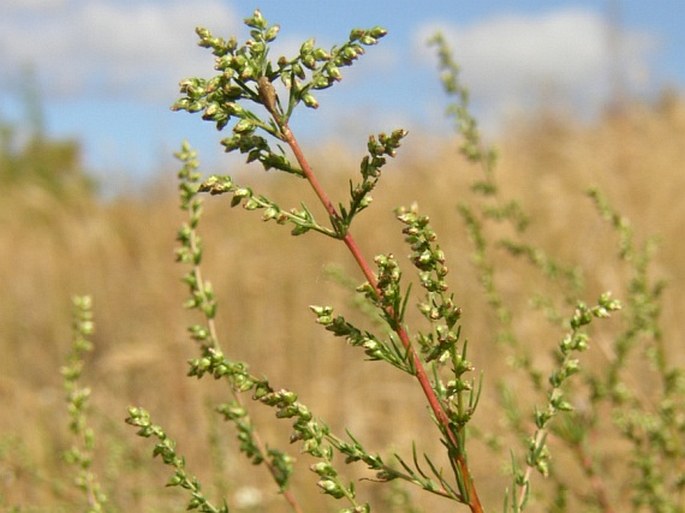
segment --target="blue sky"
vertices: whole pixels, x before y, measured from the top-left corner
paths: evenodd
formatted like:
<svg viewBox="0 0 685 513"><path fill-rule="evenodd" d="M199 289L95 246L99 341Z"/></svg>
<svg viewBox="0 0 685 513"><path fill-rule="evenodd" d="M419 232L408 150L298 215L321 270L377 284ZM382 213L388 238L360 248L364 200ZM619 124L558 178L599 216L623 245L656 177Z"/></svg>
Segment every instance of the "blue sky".
<svg viewBox="0 0 685 513"><path fill-rule="evenodd" d="M256 2L217 0L4 0L0 1L0 119L17 121L22 115L23 76L31 68L44 107L46 131L52 136L75 138L82 142L86 166L110 184L152 175L170 162L170 155L185 137L200 149L202 159L214 167L228 165L216 143L222 136L197 116L170 112L168 106L175 100L179 79L195 74L210 76L212 63L210 52L195 46L194 26L202 24L222 36L247 35L241 21L258 6L269 21L282 25L276 53L294 54L303 40L313 36L322 47L344 41L351 28L383 25L390 34L344 75L343 82L319 95L321 106L317 112L303 112L293 124L306 143L314 138L360 138L362 148L365 134L403 126L413 132L436 132L447 125L442 115L445 104L435 72L435 61L424 40L438 28L446 34L463 69L463 79L472 90L473 103L485 126L495 133L505 120L552 102L587 117L597 112L610 96L611 62L617 62L622 85L633 95L650 99L666 86L685 89L685 0L485 0L309 1L262 0ZM608 13L611 5L620 15L615 46L609 46Z"/></svg>

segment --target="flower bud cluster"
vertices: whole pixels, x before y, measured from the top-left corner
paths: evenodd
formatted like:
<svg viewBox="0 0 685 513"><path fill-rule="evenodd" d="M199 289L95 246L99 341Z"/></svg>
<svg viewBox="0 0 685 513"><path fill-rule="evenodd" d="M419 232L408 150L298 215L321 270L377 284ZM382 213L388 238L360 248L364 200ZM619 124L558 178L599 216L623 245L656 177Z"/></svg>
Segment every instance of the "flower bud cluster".
<svg viewBox="0 0 685 513"><path fill-rule="evenodd" d="M280 140L285 140L284 129L294 109L300 102L311 108L318 108L318 102L311 91L328 88L343 77L339 68L349 65L364 53L363 45L375 44L387 32L379 27L353 31L348 42L329 51L316 47L312 38L302 44L298 55L292 59L281 57L275 64L268 60L269 45L278 35L279 25L270 26L258 9L244 22L250 29L250 37L242 46L233 38L226 40L216 37L206 28L196 28L200 46L211 49L215 57L215 68L218 74L209 79L193 77L180 82L181 97L172 105L172 110L184 110L192 113L202 112L202 119L215 123L217 129L222 130L233 120L233 135L221 141L227 152L238 151L247 155L247 162L260 161L266 170L276 169L302 176L302 171L291 164L283 152L271 150L268 140L256 133L260 130ZM246 101L263 105L270 115L265 121L245 106ZM282 106L274 85L279 78L288 91L288 105ZM393 137L388 142L392 147Z"/></svg>
<svg viewBox="0 0 685 513"><path fill-rule="evenodd" d="M188 213L188 221L181 226L177 233L177 241L181 244L175 251L177 262L189 264L192 268L182 279L188 285L190 296L184 303L184 307L201 311L209 323L216 316L217 308L216 298L210 283L202 280L196 270L202 260L202 246L201 239L196 230L202 214L202 201L197 197L200 174L196 171L198 164L196 152L185 141L180 151L175 156L184 163L178 174L181 208ZM190 328L191 337L210 347L215 342L208 327L198 325Z"/></svg>
<svg viewBox="0 0 685 513"><path fill-rule="evenodd" d="M419 277L422 285L428 292L445 292L448 288L445 278L448 272L445 262L445 254L436 243L436 233L430 228L428 216L418 214L418 208L415 203L410 209L401 208L396 211L396 216L399 221L406 225L402 232L412 251L410 258L412 262L419 271Z"/></svg>
<svg viewBox="0 0 685 513"><path fill-rule="evenodd" d="M351 444L345 444L331 434L328 426L314 417L308 407L298 401L298 397L294 392L283 389L274 391L267 382L263 381L255 386L254 399L276 409L276 418L294 418L293 431L290 437L291 443L302 441L303 452L321 460L311 465L309 469L320 477L317 484L325 493L337 499L346 498L353 504L355 508L360 507L355 500L355 493L353 484L346 486L342 481L332 464L334 453L334 449L349 448ZM375 461L379 459L365 453L356 459ZM363 508L358 511L368 511Z"/></svg>
<svg viewBox="0 0 685 513"><path fill-rule="evenodd" d="M376 186L380 177L382 168L386 163L386 156L395 157L396 151L400 146L402 139L409 133L403 129L396 129L389 135L382 133L377 136L370 136L367 143L368 155L363 158L360 167L360 173L362 177L362 182L354 185L350 181L350 203L348 209L340 205L340 215L344 226L349 226L355 215L369 206L372 200L370 193Z"/></svg>
<svg viewBox="0 0 685 513"><path fill-rule="evenodd" d="M370 361L385 361L399 369L410 374L414 372L411 362L407 360L407 353L395 341L392 337L386 342L382 341L370 332L360 330L350 323L342 316L333 316L333 307L311 305L310 308L317 317L316 322L324 326L326 330L331 332L338 337L344 337L350 345L363 348ZM361 292L372 294L372 289L368 283L358 288Z"/></svg>
<svg viewBox="0 0 685 513"><path fill-rule="evenodd" d="M378 27L367 30L357 29L350 32L349 41L339 47L334 47L329 51L316 47L314 39L309 39L302 44L299 55L295 60L289 60L283 57L278 62L283 83L297 95L309 108L317 108L319 104L315 97L311 94L311 90L319 90L328 88L343 78L339 68L351 65L360 56L365 53L363 46L375 45L379 39L387 34L386 30ZM306 78L305 68L313 73L309 82L300 83Z"/></svg>
<svg viewBox="0 0 685 513"><path fill-rule="evenodd" d="M349 41L339 47L334 47L329 51L316 47L313 38L304 42L295 58L280 57L275 64L268 60L269 43L276 39L280 29L278 25L269 25L259 10L243 21L250 29L250 38L240 47L234 37L228 40L216 37L207 28L196 28L200 46L211 49L215 59L215 69L220 73L211 79L191 78L180 82L180 90L183 95L171 109L192 112L203 111L203 119L215 122L218 130L223 129L233 117L237 119L234 133L250 135L258 127L278 138L282 138L281 130L296 105L301 102L311 108L317 108L319 104L311 91L327 88L343 78L339 68L351 65L364 51L363 46L374 45L387 32L378 26L367 30L356 29L350 34ZM238 103L241 99L264 105L273 119L269 122L265 122ZM272 83L279 78L289 91L287 109L281 105ZM239 148L239 144L227 145L227 152ZM242 144L255 143L259 140L249 139Z"/></svg>
<svg viewBox="0 0 685 513"><path fill-rule="evenodd" d="M537 430L535 434L529 438L529 447L527 459L527 464L537 469L541 474L546 475L549 471L549 454L543 434L547 431L548 422L559 412L568 412L574 409L572 404L566 399L562 386L568 378L580 370L580 364L578 359L573 357L573 353L585 351L588 346L588 334L580 330L591 323L594 318L604 318L609 317L611 313L621 309L621 303L613 298L608 291L599 296L597 305L590 307L582 302L578 302L575 310L568 322L570 330L561 340L557 357L557 366L550 374L548 380L550 387L548 394L548 403L544 409L536 409L534 419Z"/></svg>
<svg viewBox="0 0 685 513"><path fill-rule="evenodd" d="M189 491L191 497L186 508L188 510L197 510L203 512L228 513L228 508L225 504L220 508L216 507L205 498L199 481L194 477L188 474L185 467L185 459L176 453L176 443L165 432L161 426L153 424L149 413L141 407L130 407L128 411L129 415L124 422L138 428L137 435L146 438L156 438L157 442L153 450L153 457L160 456L164 464L173 468L174 472L166 486L179 487Z"/></svg>
<svg viewBox="0 0 685 513"><path fill-rule="evenodd" d="M405 225L403 232L406 242L412 250L410 259L418 270L421 284L426 291L425 300L420 302L418 306L419 310L435 327L432 333L418 335L419 345L427 356L427 361L446 361L459 339L459 330L454 330L461 315L461 309L455 305L453 295L447 294L448 286L445 279L448 272L444 253L436 243L437 239L435 232L430 228L428 216L419 215L417 206L413 205L410 209L401 208L396 211L397 219Z"/></svg>
<svg viewBox="0 0 685 513"><path fill-rule="evenodd" d="M74 483L88 498L92 511L105 511L108 500L107 496L103 491L96 474L92 470L94 450L96 446L95 431L89 426L87 417L91 392L90 388L82 386L79 381L83 370L85 354L93 350L91 339L95 328L92 309L93 304L91 296L77 296L72 299L72 342L67 364L60 369L62 375L69 416L69 429L74 438L74 442L63 454L64 460L75 468Z"/></svg>
<svg viewBox="0 0 685 513"><path fill-rule="evenodd" d="M400 314L402 301L402 294L400 286L401 272L398 264L395 258L391 253L387 255L378 255L373 259L378 267L377 289L374 289L367 281L358 287L357 291L363 293L368 300L384 310L391 309L398 315Z"/></svg>
<svg viewBox="0 0 685 513"><path fill-rule="evenodd" d="M302 205L302 209L292 209L288 211L284 211L275 203L265 196L255 194L250 187L241 187L234 183L230 176L221 176L213 175L199 185L198 192L208 192L213 195L218 195L227 193L232 194L231 203L232 207L240 205L247 210L264 210L262 217L263 221L275 220L279 225L289 223L294 225L291 234L296 236L304 234L311 230L317 231L332 237L336 236L331 229L319 225L311 212L306 206Z"/></svg>

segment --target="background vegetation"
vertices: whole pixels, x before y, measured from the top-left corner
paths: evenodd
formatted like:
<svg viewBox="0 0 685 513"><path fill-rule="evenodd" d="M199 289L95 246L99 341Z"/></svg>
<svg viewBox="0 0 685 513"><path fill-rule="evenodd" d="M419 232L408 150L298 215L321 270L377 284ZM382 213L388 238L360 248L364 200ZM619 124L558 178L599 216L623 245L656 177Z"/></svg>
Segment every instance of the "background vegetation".
<svg viewBox="0 0 685 513"><path fill-rule="evenodd" d="M149 462L149 445L136 438L123 422L128 404L143 404L179 443L189 465L210 488L227 493L237 511L287 511L263 468L248 469L229 431L210 409L224 391L208 382L185 379L187 360L197 354L185 331L188 321L179 306L186 294L173 254L175 232L181 221L171 169L141 191L105 201L96 196L78 161L78 144L48 140L38 132L20 142L7 127L0 151L0 289L0 508L27 511L72 511L82 500L60 455L71 445L60 373L70 346L70 297L75 293L93 293L97 330L83 379L93 388L91 421L99 434L94 463L113 504L121 511L180 511L185 506L177 491L163 488L167 472ZM430 451L438 439L419 437L432 429L422 398L408 377L361 360L358 352L326 334L313 320L307 304L347 305L347 316L356 312L337 273L361 282L347 255L331 241L314 237L305 245L274 224L264 224L242 211L229 211L228 200L207 201L201 232L207 242L203 271L211 279L221 304L219 327L235 358L253 363L252 372L267 374L272 383L299 391L302 400L340 432L346 427L377 449L407 453L416 437L420 450ZM664 341L677 364L684 365L683 334L685 271L685 201L685 100L666 93L652 105L633 103L586 126L571 117L541 113L513 124L499 143L499 182L508 197L518 197L531 216L530 234L543 248L590 271L586 278L589 298L608 288L619 298L625 297L626 269L617 264L615 233L595 212L584 192L590 184L599 186L617 208L634 222L638 242L658 233L661 244L652 269L667 282L661 315ZM413 152L402 151L389 166L373 207L354 233L368 255L391 250L400 257L407 253L391 209L416 200L432 219L451 268L449 279L464 312L463 323L472 362L485 372L484 396L473 424L496 430L505 420L494 400L496 376L509 371L495 346L492 311L487 307L470 258L473 250L455 205L472 200L469 185L478 171L459 157L454 141L424 138ZM532 347L544 367L558 335L529 304L539 273L502 250L497 252L499 284L513 306L513 329ZM483 447L483 457L471 455L481 493L494 511L510 478L503 472L508 454L495 457ZM334 184L355 173L365 142L359 141L358 155L330 147L313 159L323 180ZM303 194L278 176L265 177L254 169L240 178L286 206ZM313 511L322 511L322 499L306 472L300 474ZM600 336L583 359L600 369L605 362ZM255 411L265 416L262 431L289 430L271 422L271 411ZM513 378L508 386L519 395L533 392ZM369 483L369 493L387 493ZM615 461L613 470L619 472L626 462ZM396 410L397 398L402 397L402 412Z"/></svg>

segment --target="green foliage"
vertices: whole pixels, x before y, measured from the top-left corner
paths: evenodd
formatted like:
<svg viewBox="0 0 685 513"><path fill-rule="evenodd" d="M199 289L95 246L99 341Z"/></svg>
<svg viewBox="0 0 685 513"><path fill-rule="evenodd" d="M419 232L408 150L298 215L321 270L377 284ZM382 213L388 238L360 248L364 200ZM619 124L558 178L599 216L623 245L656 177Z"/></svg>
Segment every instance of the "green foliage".
<svg viewBox="0 0 685 513"><path fill-rule="evenodd" d="M365 461L381 481L401 478L426 490L467 505L473 511L483 511L467 459L465 428L475 413L481 387L465 376L475 368L467 358L467 342L460 343L460 309L447 289L445 259L427 217L419 214L416 206L396 211L421 283L426 295L418 308L432 328L411 337L404 320L411 288L402 289L400 266L392 254L376 256L374 274L348 229L356 215L368 206L386 156L393 156L407 132L399 130L368 139L369 155L363 158L360 167L362 181L356 186L350 181L350 205L334 207L318 181L287 123L299 102L313 108L318 105L310 91L330 86L340 78L339 67L351 64L363 51L362 45L375 44L386 32L379 28L352 31L348 42L329 51L315 48L313 40L306 41L295 59L279 58L276 65L268 60L268 43L274 40L280 28L268 24L259 11L245 21L252 37L240 47L235 38L225 41L199 28L200 45L212 49L220 74L210 79L187 79L180 84L183 96L172 108L203 113L203 118L214 122L220 131L234 118L233 136L222 141L227 151L239 150L248 154L248 162L258 160L266 170L274 168L308 180L329 215L329 228L317 222L304 203L301 210L285 210L266 197L234 183L230 177L213 176L199 185L195 155L186 143L178 155L185 164L179 176L182 208L189 213L189 222L180 229L178 259L193 266L185 280L192 292L186 306L202 311L207 323L190 327L191 337L201 343L201 357L191 362L190 376L212 375L229 381L235 400L219 409L237 427L242 449L254 464L266 460L238 392L253 391L253 399L276 408L278 418L295 418L291 439L305 442L303 451L323 460L311 467L320 478L317 486L336 499L347 498L352 511L368 511L370 506L358 503L353 485L345 485L332 465L335 450L347 456L346 462ZM396 472L379 457L366 452L352 435L353 447L331 434L328 426L316 420L293 392L275 391L266 380L251 375L246 364L227 360L219 348L213 321L217 307L210 285L202 280L199 266L203 255L196 229L202 212L196 192L232 193L231 207L241 204L247 210L263 210L262 219L293 225L292 235L314 231L343 241L367 279L358 289L388 327L383 335L359 329L341 316L334 317L332 306L311 306L318 322L334 334L363 349L370 360L384 361L415 378L426 396L446 449L453 477L452 483L428 456L424 457L436 482L423 471L414 450L413 465L395 455L405 473ZM577 370L578 362L569 355L584 348L587 336L578 330L595 316L605 316L619 306L605 295L592 310L579 303L569 333L560 346L559 369L549 378L552 386L546 410L536 416L537 431L531 438L528 465L547 475L546 428L555 413L572 409L560 389L564 381ZM482 151L475 121L468 113L466 89L458 85L455 66L451 66L443 43L438 38L446 74L448 90L462 97L462 105L452 111L467 140L461 149L470 160L482 162L486 180L474 188L489 196L498 194L494 182L494 151ZM513 203L501 208L491 207L485 212L492 219L515 219L521 210ZM283 492L287 479L280 470L291 469L280 452L275 452L280 459L271 462L272 475ZM298 163L296 167L280 146L277 153L260 133L287 144ZM280 77L289 101L284 107L272 82ZM526 495L529 485L528 474L515 474L515 482ZM267 117L251 111L249 104L262 105Z"/></svg>
<svg viewBox="0 0 685 513"><path fill-rule="evenodd" d="M19 145L13 128L6 126L0 137L0 182L8 187L24 187L30 184L39 185L59 197L67 197L71 195L89 193L94 189L94 182L84 172L81 164L80 147L75 141L50 140L43 136L34 136L24 143Z"/></svg>
<svg viewBox="0 0 685 513"><path fill-rule="evenodd" d="M184 488L191 495L186 510L196 510L202 513L228 513L228 507L224 504L218 508L205 498L201 485L195 477L189 475L186 471L184 458L178 455L176 451L176 443L170 439L161 427L152 423L148 412L142 409L131 407L126 422L131 425L138 428L137 435L146 438L154 437L158 440L153 451L153 456L160 456L164 464L173 468L174 472L166 486Z"/></svg>
<svg viewBox="0 0 685 513"><path fill-rule="evenodd" d="M290 424L289 444L295 444L312 463L308 466L321 493L341 502L341 513L368 513L372 508L368 490L346 476L345 465L361 464L376 485L386 485L389 511L419 511L410 503L411 487L479 513L485 510L469 449L477 436L489 437L477 410L490 360L478 374L462 324L463 312L449 286L447 260L429 218L415 205L394 210L421 296L415 300L411 279L393 253L379 254L369 262L350 230L359 213L368 207L388 157L394 157L407 133L403 128L370 137L359 167L360 180L349 182L349 202L333 205L288 124L297 106L318 107L314 92L331 86L342 78L340 69L350 65L387 32L379 27L352 30L347 41L326 51L307 39L294 58L269 59L269 47L280 31L257 11L245 21L251 37L241 46L235 38L225 40L199 28L200 46L212 50L218 75L208 79L192 78L181 81L181 97L172 108L200 114L221 130L231 125L232 135L221 142L227 151L238 150L267 170L276 169L310 185L329 217L318 221L307 205L289 209L226 176L202 177L196 153L187 142L176 155L183 165L178 173L180 206L187 218L178 231L176 260L188 268L182 279L189 289L184 305L197 318L186 329L199 353L188 361L188 376L200 379L210 376L226 385L227 400L215 406L216 413L234 428L238 447L250 463L266 467L276 489L296 513L306 510L292 485L296 457L276 444L267 444L252 412L255 406L268 406L276 419L287 419ZM509 369L495 375L500 393L498 412L508 423L510 485L501 494L504 513L535 508L558 512L577 510L612 512L627 504L612 490L617 478L601 472L610 457L594 439L611 428L625 443L627 489L633 511L682 512L685 483L685 378L682 369L670 365L659 324L661 282L654 283L648 271L655 244L635 245L632 227L597 189L589 193L598 211L617 232L618 258L632 273L621 303L604 291L593 304L581 298L586 294L582 271L537 246L526 232L531 220L518 201L505 198L496 175L497 154L485 144L468 104L468 90L460 83L459 70L442 36L431 40L437 48L445 91L455 98L447 113L455 120L462 155L481 170L472 185L472 198L457 205L473 247L472 261L493 316L492 337ZM262 220L290 226L292 235L320 234L344 244L365 279L354 291L373 327L365 329L328 306L310 305L317 323L334 336L362 349L368 361L384 362L404 374L423 394L444 454L420 454L414 443L409 457L393 451L388 457L376 452L348 429L342 436L301 401L296 392L275 386L269 379L223 350L217 325L219 301L202 268L205 248L199 232L203 211L202 193L230 196L229 205L260 212ZM92 322L89 298L75 300L74 350L63 372L69 397L70 427L79 444L68 452L68 460L78 468L77 483L89 500L89 511L101 511L106 500L90 468L94 449L93 434L86 424L87 389L78 387L85 352L89 350ZM497 271L506 257L524 259L555 292L550 296L531 287L531 302L551 323L555 342L549 366L540 366L533 343L522 340L513 322L518 311L500 287ZM187 509L211 513L230 511L226 497L215 503L206 497L200 481L186 471L186 462L163 427L154 424L145 408L129 407L127 421L141 437L154 439L153 454L173 471L167 486L182 488L188 495ZM584 353L590 348L593 325L615 313L621 323L620 333L604 333L611 345L606 364L600 371L584 364ZM626 378L634 373L651 373L657 389L645 391ZM519 397L509 385L514 375L528 381L534 395ZM415 301L420 322L408 322ZM569 454L560 466L554 459L565 450ZM490 443L498 457L503 444ZM495 464L489 463L487 471L495 474Z"/></svg>
<svg viewBox="0 0 685 513"><path fill-rule="evenodd" d="M81 160L81 149L77 141L53 139L45 135L42 123L42 109L38 95L33 89L31 77L25 77L28 91L24 99L27 122L16 126L0 119L0 185L7 188L18 189L36 185L65 200L75 196L91 194L95 189L95 181L84 171Z"/></svg>
<svg viewBox="0 0 685 513"><path fill-rule="evenodd" d="M431 42L437 46L445 91L457 99L448 109L462 138L461 151L472 162L479 164L484 177L473 182L473 190L483 199L476 208L462 203L459 208L475 247L473 260L480 274L486 297L500 324L498 340L512 349L510 363L528 376L534 389L546 394L547 406L534 412L535 433L528 437L522 424L520 406L504 383L500 383L503 407L513 428L520 436L526 451L524 471L512 453L513 485L505 497L504 511L520 512L529 504L531 483L530 476L533 469L556 482L557 494L548 502L553 510L566 511L570 495L587 507L606 512L615 511L612 501L620 501L609 492L613 476L604 476L597 470L608 458L602 455L601 447L591 448L589 444L608 405L615 430L633 446L625 455L631 462L628 489L634 511L683 511L683 444L685 432L681 417L673 414L685 406L682 401L683 369L669 365L659 326L660 298L665 283L650 279L649 267L656 246L651 239L641 248L635 248L631 223L613 209L604 195L595 188L588 192L601 216L610 222L618 236L619 258L629 265L632 275L627 287L625 331L614 337L608 364L601 373L583 369L579 359L572 355L587 349L589 339L581 327L622 307L608 292L601 295L596 306L591 308L578 301L572 318L564 322L552 299L537 295L531 302L545 309L547 317L559 325L570 327L555 354L556 369L548 376L546 388L538 370L534 367L530 347L519 340L512 327L513 314L496 286L494 263L486 230L488 224L508 222L521 237L530 221L517 202L502 199L495 175L495 152L483 145L475 119L468 111L468 91L459 83L459 66L454 62L444 39L438 34ZM559 294L568 306L583 289L583 278L579 269L558 262L543 250L525 241L503 238L496 242L513 256L524 257L549 281L559 287ZM568 446L588 483L584 488L563 478L564 472L552 473L548 437L550 433L561 438ZM645 355L636 371L643 373L650 367L663 386L644 400L645 389L629 385L623 377L634 372L629 363L629 355L641 345ZM573 405L584 395L590 395L586 411L578 413ZM568 378L578 373L587 390L567 384ZM547 424L560 413L566 413L566 419L554 425Z"/></svg>
<svg viewBox="0 0 685 513"><path fill-rule="evenodd" d="M209 79L192 78L181 81L180 88L184 95L174 104L173 109L191 112L202 112L203 119L214 122L220 131L233 119L233 135L221 141L228 153L237 150L247 155L247 162L258 160L266 170L275 169L303 176L303 171L292 164L281 148L273 150L268 140L260 132L286 143L287 137L285 128L295 108L301 103L310 108L317 108L319 104L312 92L328 88L342 79L340 68L349 66L364 53L364 46L373 45L387 32L378 26L368 30L352 30L349 40L340 46L327 50L315 46L315 40L309 39L301 45L299 54L293 58L282 56L274 63L268 59L269 43L275 40L279 32L279 25L269 25L260 12L256 10L252 16L244 20L250 29L250 39L240 46L234 36L228 40L215 37L206 28L198 28L199 45L211 50L215 58L215 68L221 73ZM271 118L264 119L240 102L254 103L263 106ZM278 79L287 90L287 102L281 101L274 84Z"/></svg>
<svg viewBox="0 0 685 513"><path fill-rule="evenodd" d="M603 218L610 222L618 235L619 258L628 264L632 272L628 287L626 327L613 342L613 356L605 373L589 377L593 404L598 406L605 402L611 404L614 414L614 422L619 433L630 445L630 461L635 477L631 498L635 509L646 508L658 512L683 511L685 494L685 419L682 413L685 409L685 369L672 365L666 351L659 323L660 297L665 285L663 281L653 283L649 275L649 266L655 250L655 240L649 240L641 247L636 247L631 223L612 208L606 198L595 188L587 192ZM641 374L651 374L656 378L658 386L646 391L630 386L626 370L629 357L638 350L643 351L639 357Z"/></svg>
<svg viewBox="0 0 685 513"><path fill-rule="evenodd" d="M94 348L90 339L94 332L94 327L92 309L92 300L90 296L73 297L73 335L72 350L67 363L61 370L64 380L64 387L67 394L68 411L70 416L69 428L75 438L75 442L64 454L65 461L76 468L75 484L83 493L86 499L87 513L99 513L106 511L107 497L103 491L97 477L91 469L95 447L95 434L92 428L87 424L87 413L90 389L79 384L84 364L84 356Z"/></svg>

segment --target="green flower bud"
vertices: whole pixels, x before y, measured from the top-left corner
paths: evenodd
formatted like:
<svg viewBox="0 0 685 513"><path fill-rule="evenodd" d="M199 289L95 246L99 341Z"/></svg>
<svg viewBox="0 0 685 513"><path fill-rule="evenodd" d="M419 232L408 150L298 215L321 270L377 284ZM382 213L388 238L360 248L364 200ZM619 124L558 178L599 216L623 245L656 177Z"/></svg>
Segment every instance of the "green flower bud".
<svg viewBox="0 0 685 513"><path fill-rule="evenodd" d="M247 58L242 55L236 55L238 56L234 56L231 60L231 67L237 71L241 71L248 63Z"/></svg>
<svg viewBox="0 0 685 513"><path fill-rule="evenodd" d="M337 473L333 468L328 462L321 461L314 464L310 466L310 470L322 477L326 477L333 476L337 475Z"/></svg>
<svg viewBox="0 0 685 513"><path fill-rule="evenodd" d="M267 208L262 216L263 221L267 221L278 217L280 213L280 211L277 207L273 206Z"/></svg>
<svg viewBox="0 0 685 513"><path fill-rule="evenodd" d="M245 112L244 108L239 104L235 102L230 102L226 104L224 108L227 113L232 116L242 116Z"/></svg>
<svg viewBox="0 0 685 513"><path fill-rule="evenodd" d="M264 18L260 10L256 9L251 17L245 19L244 22L247 26L258 29L265 29L267 26L267 22Z"/></svg>
<svg viewBox="0 0 685 513"><path fill-rule="evenodd" d="M188 98L180 98L172 105L171 109L172 111L187 110L188 106L189 106L190 102Z"/></svg>
<svg viewBox="0 0 685 513"><path fill-rule="evenodd" d="M312 53L313 57L318 61L323 61L328 60L330 59L330 55L327 51L322 48L316 48Z"/></svg>
<svg viewBox="0 0 685 513"><path fill-rule="evenodd" d="M306 405L300 404L298 405L297 406L297 415L300 419L304 421L308 421L312 419L312 414Z"/></svg>
<svg viewBox="0 0 685 513"><path fill-rule="evenodd" d="M251 120L243 119L234 126L233 131L238 134L242 134L254 131L255 127Z"/></svg>
<svg viewBox="0 0 685 513"><path fill-rule="evenodd" d="M295 76L301 79L305 79L305 74L304 69L301 64L297 63L294 63L291 68ZM285 75L282 76L285 77Z"/></svg>
<svg viewBox="0 0 685 513"><path fill-rule="evenodd" d="M333 317L329 315L319 315L316 321L319 324L326 326L330 325L333 321Z"/></svg>
<svg viewBox="0 0 685 513"><path fill-rule="evenodd" d="M332 85L332 81L326 77L322 75L316 75L312 81L312 88L318 90L327 88Z"/></svg>
<svg viewBox="0 0 685 513"><path fill-rule="evenodd" d="M207 28L201 27L196 27L195 31L198 36L201 40L207 40L211 38L212 36L211 32Z"/></svg>
<svg viewBox="0 0 685 513"><path fill-rule="evenodd" d="M311 38L307 40L301 45L300 52L300 57L304 57L310 54L312 51L314 47L315 39Z"/></svg>
<svg viewBox="0 0 685 513"><path fill-rule="evenodd" d="M232 36L229 40L226 45L226 49L229 53L233 53L237 48L238 44L237 40L235 36Z"/></svg>
<svg viewBox="0 0 685 513"><path fill-rule="evenodd" d="M347 63L349 63L356 59L357 59L357 51L351 47L346 47L341 53L341 58Z"/></svg>
<svg viewBox="0 0 685 513"><path fill-rule="evenodd" d="M370 33L373 37L378 39L387 35L387 30L379 26L375 26L377 27L373 27L370 31Z"/></svg>
<svg viewBox="0 0 685 513"><path fill-rule="evenodd" d="M252 191L248 188L239 188L234 191L234 196L238 198L252 197Z"/></svg>
<svg viewBox="0 0 685 513"><path fill-rule="evenodd" d="M320 448L320 442L315 439L317 438L308 438L303 444L302 451L305 453L311 454L316 457L321 456L322 452Z"/></svg>
<svg viewBox="0 0 685 513"><path fill-rule="evenodd" d="M316 485L323 489L325 493L334 497L335 498L342 498L345 494L341 487L332 480L325 479L327 480L320 480Z"/></svg>
<svg viewBox="0 0 685 513"><path fill-rule="evenodd" d="M244 203L243 208L249 211L254 210L255 210L261 207L261 206L258 201L253 198L250 198L249 200Z"/></svg>
<svg viewBox="0 0 685 513"><path fill-rule="evenodd" d="M310 93L306 93L306 94L302 96L302 100L307 107L315 109L319 107L319 104L315 97Z"/></svg>
<svg viewBox="0 0 685 513"><path fill-rule="evenodd" d="M336 81L340 81L342 79L342 75L338 67L332 65L328 67L328 73L331 78Z"/></svg>
<svg viewBox="0 0 685 513"><path fill-rule="evenodd" d="M215 69L222 71L226 71L230 69L233 62L233 56L229 55L226 55L215 59ZM225 78L229 78L233 75L231 73Z"/></svg>
<svg viewBox="0 0 685 513"><path fill-rule="evenodd" d="M306 54L308 55L302 56L301 61L304 66L311 70L312 70L316 69L317 63L313 56L310 54Z"/></svg>
<svg viewBox="0 0 685 513"><path fill-rule="evenodd" d="M379 342L372 339L366 339L362 345L367 351L368 352L373 352L377 351L380 347L380 346Z"/></svg>
<svg viewBox="0 0 685 513"><path fill-rule="evenodd" d="M331 308L330 307L314 305L310 305L309 307L314 313L318 315L322 315L329 314L331 310Z"/></svg>
<svg viewBox="0 0 685 513"><path fill-rule="evenodd" d="M237 99L241 98L243 94L243 89L238 86L233 84L229 84L223 87L223 91L227 98L233 99Z"/></svg>
<svg viewBox="0 0 685 513"><path fill-rule="evenodd" d="M363 198L359 203L359 208L360 210L366 208L372 203L373 199L370 195L367 195L363 197Z"/></svg>
<svg viewBox="0 0 685 513"><path fill-rule="evenodd" d="M203 101L193 101L195 102L191 102L187 105L186 110L191 113L199 112L199 111L203 110L205 106L205 102Z"/></svg>
<svg viewBox="0 0 685 513"><path fill-rule="evenodd" d="M206 120L211 119L213 119L219 112L219 105L216 103L210 103L205 109L202 117Z"/></svg>
<svg viewBox="0 0 685 513"><path fill-rule="evenodd" d="M240 73L240 76L241 80L245 81L253 79L257 76L253 67L248 65L244 67Z"/></svg>
<svg viewBox="0 0 685 513"><path fill-rule="evenodd" d="M349 39L351 41L355 41L360 39L365 33L365 31L361 29L354 29L350 32Z"/></svg>
<svg viewBox="0 0 685 513"><path fill-rule="evenodd" d="M209 333L208 329L203 326L197 325L189 326L188 330L192 339L200 341L205 340L209 337Z"/></svg>
<svg viewBox="0 0 685 513"><path fill-rule="evenodd" d="M228 152L234 151L240 147L241 136L237 134L231 137L222 139L220 143L225 147L225 151Z"/></svg>
<svg viewBox="0 0 685 513"><path fill-rule="evenodd" d="M275 40L278 34L280 29L280 25L274 25L268 29L264 36L265 41L268 42Z"/></svg>
<svg viewBox="0 0 685 513"><path fill-rule="evenodd" d="M266 49L266 46L263 42L259 41L249 41L245 44L250 48L252 55L260 55L264 53Z"/></svg>

